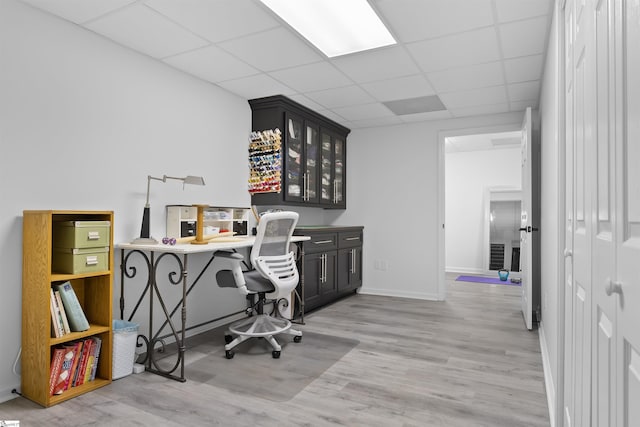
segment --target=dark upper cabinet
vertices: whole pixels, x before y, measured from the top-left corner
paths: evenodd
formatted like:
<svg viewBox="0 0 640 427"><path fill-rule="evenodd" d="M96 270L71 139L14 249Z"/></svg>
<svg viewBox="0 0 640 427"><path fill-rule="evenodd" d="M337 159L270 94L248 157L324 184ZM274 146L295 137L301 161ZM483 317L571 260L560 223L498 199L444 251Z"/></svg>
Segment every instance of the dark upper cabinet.
<svg viewBox="0 0 640 427"><path fill-rule="evenodd" d="M259 131L278 128L282 133L282 184L280 193L258 193L252 195L252 205L290 205L311 206L327 208L346 208L346 139L350 130L299 104L283 96L273 96L249 101L252 111L252 130Z"/></svg>

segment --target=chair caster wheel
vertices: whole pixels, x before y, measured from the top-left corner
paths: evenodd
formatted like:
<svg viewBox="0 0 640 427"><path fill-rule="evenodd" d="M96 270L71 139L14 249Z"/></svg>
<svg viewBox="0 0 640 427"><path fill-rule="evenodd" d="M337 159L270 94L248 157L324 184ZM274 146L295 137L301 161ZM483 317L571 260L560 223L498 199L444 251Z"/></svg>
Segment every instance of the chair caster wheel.
<svg viewBox="0 0 640 427"><path fill-rule="evenodd" d="M226 350L225 356L227 359L231 359L233 358L235 353L234 352L230 350Z"/></svg>
<svg viewBox="0 0 640 427"><path fill-rule="evenodd" d="M300 343L302 338L302 336L294 336L293 341L296 343Z"/></svg>
<svg viewBox="0 0 640 427"><path fill-rule="evenodd" d="M279 351L274 351L276 350L272 351L272 357L275 359L279 359L280 357L281 352Z"/></svg>
<svg viewBox="0 0 640 427"><path fill-rule="evenodd" d="M230 335L225 335L224 340L225 338L225 343L228 344L232 342L233 341L233 337Z"/></svg>

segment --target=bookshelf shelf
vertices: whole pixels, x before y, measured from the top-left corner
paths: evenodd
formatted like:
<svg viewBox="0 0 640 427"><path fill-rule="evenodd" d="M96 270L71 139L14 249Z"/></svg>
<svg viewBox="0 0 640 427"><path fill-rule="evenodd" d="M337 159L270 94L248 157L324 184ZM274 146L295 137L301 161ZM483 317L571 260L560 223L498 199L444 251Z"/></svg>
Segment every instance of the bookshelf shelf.
<svg viewBox="0 0 640 427"><path fill-rule="evenodd" d="M23 256L22 319L21 395L45 407L54 405L111 383L112 369L112 308L113 292L112 288L113 276L113 211L74 211L40 210L42 211L23 211ZM64 221L110 221L107 270L76 274L54 272L52 266L55 243L53 236L56 223ZM54 347L89 337L99 337L102 341L95 379L78 386L72 387L57 395L49 396L49 386L51 359ZM66 281L70 282L90 325L88 330L80 332L71 332L57 338L52 333L52 320L50 307L51 291L52 285Z"/></svg>

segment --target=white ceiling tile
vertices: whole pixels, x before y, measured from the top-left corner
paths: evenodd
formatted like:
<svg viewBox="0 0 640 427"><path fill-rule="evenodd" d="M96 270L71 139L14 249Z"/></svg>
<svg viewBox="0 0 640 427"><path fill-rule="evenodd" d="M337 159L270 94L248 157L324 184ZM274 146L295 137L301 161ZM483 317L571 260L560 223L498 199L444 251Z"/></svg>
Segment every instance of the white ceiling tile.
<svg viewBox="0 0 640 427"><path fill-rule="evenodd" d="M492 8L490 0L387 0L377 2L376 6L382 14L392 33L403 42L409 42L461 32L488 26L493 24Z"/></svg>
<svg viewBox="0 0 640 427"><path fill-rule="evenodd" d="M86 27L119 43L156 58L162 58L184 51L198 48L208 44L208 42L167 19L153 10L141 4L135 4L88 23Z"/></svg>
<svg viewBox="0 0 640 427"><path fill-rule="evenodd" d="M442 111L436 111L424 113L420 113L405 115L400 116L401 120L406 123L423 121L430 120L438 120L452 118L452 114L447 109Z"/></svg>
<svg viewBox="0 0 640 427"><path fill-rule="evenodd" d="M372 119L359 120L350 122L344 125L351 129L358 129L374 127L388 126L401 124L404 122L397 116L391 116L387 117L383 117Z"/></svg>
<svg viewBox="0 0 640 427"><path fill-rule="evenodd" d="M58 0L54 1L50 0L22 0L25 2L75 23L82 23L98 17L102 15L120 8L128 4L132 3L137 0L112 0L108 1L100 0Z"/></svg>
<svg viewBox="0 0 640 427"><path fill-rule="evenodd" d="M547 17L537 18L500 25L499 30L500 38L504 56L506 58L518 57L543 53L546 46L548 23Z"/></svg>
<svg viewBox="0 0 640 427"><path fill-rule="evenodd" d="M321 110L316 110L319 114L325 117L338 123L343 124L348 123L348 122L344 117L340 116L333 111L332 110L324 109L319 109Z"/></svg>
<svg viewBox="0 0 640 427"><path fill-rule="evenodd" d="M144 0L146 4L166 16L212 42L218 42L274 28L279 26L279 22L255 2L250 0L218 0L214 1L208 0Z"/></svg>
<svg viewBox="0 0 640 427"><path fill-rule="evenodd" d="M442 70L467 65L496 61L500 59L496 30L492 27L451 36L408 44L407 47L419 66L426 72Z"/></svg>
<svg viewBox="0 0 640 427"><path fill-rule="evenodd" d="M512 102L510 104L510 111L524 111L527 107L536 108L537 108L538 104L537 101L532 99L533 100L528 100Z"/></svg>
<svg viewBox="0 0 640 427"><path fill-rule="evenodd" d="M327 62L323 61L294 68L271 72L271 76L298 91L303 93L308 92L346 86L352 85L352 81Z"/></svg>
<svg viewBox="0 0 640 427"><path fill-rule="evenodd" d="M361 88L355 85L344 87L324 90L322 91L310 92L304 93L307 97L321 105L325 108L331 108L362 104L372 103L377 101Z"/></svg>
<svg viewBox="0 0 640 427"><path fill-rule="evenodd" d="M286 96L296 93L292 89L284 85L265 74L256 75L234 80L230 80L218 83L217 85L235 94L248 99L251 99L281 94Z"/></svg>
<svg viewBox="0 0 640 427"><path fill-rule="evenodd" d="M501 62L491 62L493 63L482 64L456 68L443 71L428 73L427 76L432 85L438 93L448 92L500 85L505 83Z"/></svg>
<svg viewBox="0 0 640 427"><path fill-rule="evenodd" d="M503 104L507 102L506 90L504 86L496 86L496 87L476 89L465 91L448 93L440 95L441 100L449 110L458 108L484 105Z"/></svg>
<svg viewBox="0 0 640 427"><path fill-rule="evenodd" d="M523 57L505 60L504 62L506 77L506 81L509 83L514 83L541 79L540 78L542 73L543 59L543 55L532 55Z"/></svg>
<svg viewBox="0 0 640 427"><path fill-rule="evenodd" d="M393 116L393 113L383 105L379 103L372 103L363 105L337 108L333 109L335 113L343 117L349 121L354 121L372 119Z"/></svg>
<svg viewBox="0 0 640 427"><path fill-rule="evenodd" d="M480 115L484 115L502 113L509 111L509 105L505 103L501 103L503 104L485 105L470 107L454 108L450 109L450 110L454 117L462 117Z"/></svg>
<svg viewBox="0 0 640 427"><path fill-rule="evenodd" d="M243 62L226 52L215 46L209 46L164 59L164 62L184 71L211 82L218 82L258 74L259 71Z"/></svg>
<svg viewBox="0 0 640 427"><path fill-rule="evenodd" d="M294 94L294 95L287 96L292 100L309 108L312 110L317 111L324 109L325 107L313 101L307 97L301 94Z"/></svg>
<svg viewBox="0 0 640 427"><path fill-rule="evenodd" d="M539 81L534 81L532 82L517 83L508 85L509 100L514 101L521 101L526 100L537 99L539 94L540 86Z"/></svg>
<svg viewBox="0 0 640 427"><path fill-rule="evenodd" d="M223 42L218 44L218 46L258 69L265 71L271 71L319 61L323 58L292 32L284 28L278 28Z"/></svg>
<svg viewBox="0 0 640 427"><path fill-rule="evenodd" d="M553 5L553 0L495 0L498 22L505 22L526 19L545 15L549 14Z"/></svg>
<svg viewBox="0 0 640 427"><path fill-rule="evenodd" d="M433 89L424 76L420 75L414 75L405 77L363 84L360 86L379 101L390 101L431 95L435 93Z"/></svg>
<svg viewBox="0 0 640 427"><path fill-rule="evenodd" d="M339 57L332 61L335 66L357 83L369 82L386 79L416 74L420 72L414 61L406 52L404 48L398 47L390 47Z"/></svg>

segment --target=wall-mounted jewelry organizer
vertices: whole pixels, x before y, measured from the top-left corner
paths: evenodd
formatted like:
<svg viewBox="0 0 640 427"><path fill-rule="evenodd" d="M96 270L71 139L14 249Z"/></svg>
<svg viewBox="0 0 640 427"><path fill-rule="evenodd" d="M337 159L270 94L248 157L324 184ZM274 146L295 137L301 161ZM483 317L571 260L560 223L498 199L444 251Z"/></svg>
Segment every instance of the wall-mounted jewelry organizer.
<svg viewBox="0 0 640 427"><path fill-rule="evenodd" d="M248 189L251 194L258 193L280 193L281 189L281 172L282 168L281 153L281 133L279 129L273 130L255 131L250 134L249 155L249 159L250 173Z"/></svg>

